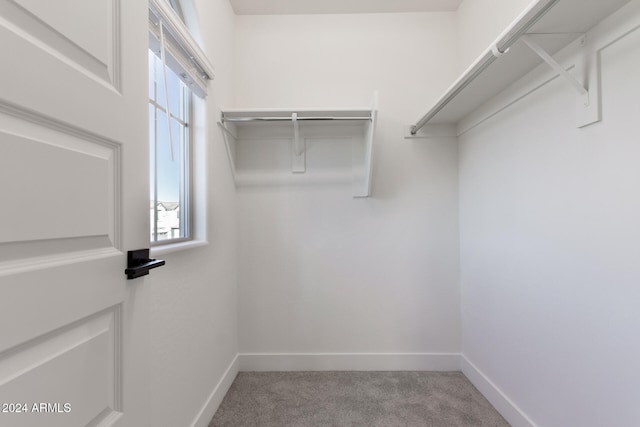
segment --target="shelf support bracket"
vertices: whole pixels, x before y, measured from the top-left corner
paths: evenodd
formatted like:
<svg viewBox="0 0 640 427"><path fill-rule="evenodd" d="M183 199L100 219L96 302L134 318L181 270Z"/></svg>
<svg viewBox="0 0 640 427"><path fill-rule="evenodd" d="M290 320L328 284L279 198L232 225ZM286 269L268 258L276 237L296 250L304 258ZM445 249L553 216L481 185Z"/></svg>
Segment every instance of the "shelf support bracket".
<svg viewBox="0 0 640 427"><path fill-rule="evenodd" d="M525 44L551 67L570 83L584 99L584 105L589 106L589 92L581 83L550 55L537 43L529 36L526 35L521 38Z"/></svg>
<svg viewBox="0 0 640 427"><path fill-rule="evenodd" d="M524 35L521 39L526 45L564 79L571 84L578 93L577 112L577 126L582 127L600 121L599 91L597 85L598 80L597 75L600 67L594 66L589 70L592 78L585 77L585 82L592 82L593 86L583 84L580 80L570 73L537 43L532 35ZM576 70L580 76L582 75L583 62L578 61L575 65ZM585 43L584 36L580 41L582 47Z"/></svg>
<svg viewBox="0 0 640 427"><path fill-rule="evenodd" d="M238 138L237 135L224 124L223 119L222 119L216 123L222 131L222 134L228 158L231 171L235 181L235 172L236 168L235 164L236 152L236 142Z"/></svg>
<svg viewBox="0 0 640 427"><path fill-rule="evenodd" d="M300 138L299 126L298 117L297 113L292 113L292 120L294 131L294 136L292 146L292 173L304 173L306 169L305 140Z"/></svg>

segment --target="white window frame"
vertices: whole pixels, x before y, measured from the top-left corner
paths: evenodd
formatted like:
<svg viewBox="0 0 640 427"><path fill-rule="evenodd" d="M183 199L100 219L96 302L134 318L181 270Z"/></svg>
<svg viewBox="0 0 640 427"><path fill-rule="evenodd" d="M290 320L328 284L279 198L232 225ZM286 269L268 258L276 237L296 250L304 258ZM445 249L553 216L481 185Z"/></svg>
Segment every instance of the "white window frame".
<svg viewBox="0 0 640 427"><path fill-rule="evenodd" d="M179 77L189 86L196 95L205 98L207 91L207 82L213 79L215 74L213 67L209 62L205 54L190 33L183 21L172 8L167 0L149 0L149 44L153 51L160 50L161 28L164 34L166 58L167 65L174 70Z"/></svg>
<svg viewBox="0 0 640 427"><path fill-rule="evenodd" d="M203 102L194 103L193 94L203 99L206 97L207 81L214 78L214 71L206 56L185 26L183 18L177 14L181 12L179 0L149 0L149 48L157 52L164 47L165 61L167 67L172 69L187 87L190 93L185 132L189 138L189 144L180 144L188 153L187 161L184 166L190 171L184 175L184 184L188 189L182 191L180 227L185 226L185 237L151 242L152 253L157 255L165 252L207 244L204 240L193 240L202 237L201 230L196 230L196 207L194 201L194 161L193 154L195 150L193 126L195 104L202 106ZM166 110L155 102L148 101L154 106L154 111L158 120L163 120L158 114L158 106L161 112ZM157 212L154 205L154 218L157 222ZM170 2L177 4L177 10L173 9ZM184 213L183 206L188 206L188 214ZM203 115L198 113L198 118ZM171 115L173 121L175 116Z"/></svg>

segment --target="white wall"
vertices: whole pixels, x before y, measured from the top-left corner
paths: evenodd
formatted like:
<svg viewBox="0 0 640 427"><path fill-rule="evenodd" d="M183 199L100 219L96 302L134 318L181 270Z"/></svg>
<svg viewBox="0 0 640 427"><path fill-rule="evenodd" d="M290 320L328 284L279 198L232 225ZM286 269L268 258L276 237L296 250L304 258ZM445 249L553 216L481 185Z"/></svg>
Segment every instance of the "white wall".
<svg viewBox="0 0 640 427"><path fill-rule="evenodd" d="M459 67L460 73L468 68L478 56L486 50L490 45L515 19L533 0L464 0L457 11L458 29L458 47Z"/></svg>
<svg viewBox="0 0 640 427"><path fill-rule="evenodd" d="M638 30L603 51L603 122L580 131L573 127L571 90L557 80L460 138L460 147L451 139L412 141L402 139L402 126L412 123L474 57L526 6L526 2L502 2L495 21L478 22L479 2L464 2L459 13L319 16L234 16L226 1L194 0L201 17L200 32L217 73L209 103L207 159L209 246L168 255L164 274L154 276L152 310L152 426L191 425L194 414L205 411L200 421L210 418L208 400L236 353L456 353L463 350L465 357L538 426L638 425L639 375L634 366L640 355L636 337L640 321L633 304L638 300L638 216L640 204L634 184L640 177L632 155L638 153L631 126L640 111L638 80ZM348 106L366 104L374 89L380 90L380 120L375 149L373 198L352 200L350 185L240 187L236 197L219 131L212 126L218 117L218 107ZM463 325L460 320L459 267L463 284ZM623 15L639 18L638 2ZM461 259L458 265L458 211L460 215ZM527 425L524 416L513 425Z"/></svg>
<svg viewBox="0 0 640 427"><path fill-rule="evenodd" d="M234 107L333 107L367 105L375 88L380 92L380 120L375 143L373 195L370 199L352 199L350 185L238 187L240 347L241 353L458 353L460 349L460 320L458 274L457 171L457 147L454 140L434 140L415 143L403 139L402 128L418 119L423 110L449 85L456 66L455 13L446 13L298 16L237 16Z"/></svg>
<svg viewBox="0 0 640 427"><path fill-rule="evenodd" d="M460 138L460 199L461 277L463 288L463 353L469 362L490 381L526 415L510 418L514 426L609 426L630 427L640 425L640 370L636 367L640 356L640 312L637 305L640 300L640 226L640 197L638 192L640 147L635 126L640 116L640 2L634 1L609 22L587 36L590 42L602 46L602 122L580 130L575 127L574 112L575 94L566 82L556 79Z"/></svg>
<svg viewBox="0 0 640 427"><path fill-rule="evenodd" d="M202 119L195 132L205 140L196 148L197 193L206 188L208 204L199 207L200 219L206 218L204 231L208 246L162 255L168 264L151 277L151 402L150 425L159 427L190 426L201 412L198 425L207 425L216 407L217 394L209 401L214 389L237 354L237 321L235 189L226 157L224 145L215 123L219 114L219 105L230 101L233 76L233 12L226 0L195 0L194 4L199 20L200 34L206 54L215 67L216 77L211 83L206 103L206 127Z"/></svg>

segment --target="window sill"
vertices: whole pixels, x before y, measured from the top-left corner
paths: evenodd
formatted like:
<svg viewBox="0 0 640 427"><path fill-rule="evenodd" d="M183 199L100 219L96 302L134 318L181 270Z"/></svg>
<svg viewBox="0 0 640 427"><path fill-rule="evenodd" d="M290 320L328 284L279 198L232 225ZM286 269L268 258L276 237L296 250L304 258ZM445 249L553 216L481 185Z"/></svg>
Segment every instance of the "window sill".
<svg viewBox="0 0 640 427"><path fill-rule="evenodd" d="M189 241L165 244L156 246L150 247L150 256L154 257L161 256L175 252L192 249L209 245L207 240L191 240Z"/></svg>

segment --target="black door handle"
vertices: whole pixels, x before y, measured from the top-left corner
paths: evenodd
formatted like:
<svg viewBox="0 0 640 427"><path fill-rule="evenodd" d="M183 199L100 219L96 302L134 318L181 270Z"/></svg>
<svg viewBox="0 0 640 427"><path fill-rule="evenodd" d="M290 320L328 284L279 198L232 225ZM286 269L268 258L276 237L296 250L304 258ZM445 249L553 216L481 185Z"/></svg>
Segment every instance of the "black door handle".
<svg viewBox="0 0 640 427"><path fill-rule="evenodd" d="M138 249L140 250L128 251L127 262L127 268L124 270L128 280L140 277L149 274L149 270L155 268L165 265L165 261L163 260L149 259L149 249Z"/></svg>

